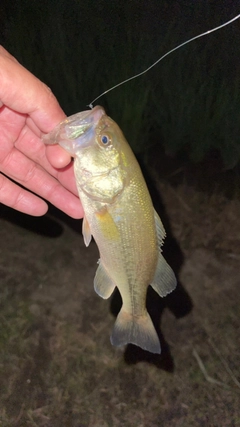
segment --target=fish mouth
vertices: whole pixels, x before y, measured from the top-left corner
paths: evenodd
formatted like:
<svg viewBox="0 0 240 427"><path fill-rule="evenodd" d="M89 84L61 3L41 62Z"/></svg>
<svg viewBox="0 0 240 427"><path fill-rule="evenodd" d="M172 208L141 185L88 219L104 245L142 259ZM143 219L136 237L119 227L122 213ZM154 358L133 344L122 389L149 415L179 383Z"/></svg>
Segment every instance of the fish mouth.
<svg viewBox="0 0 240 427"><path fill-rule="evenodd" d="M80 112L68 117L57 125L50 133L46 134L43 138L43 142L47 145L51 145L58 144L74 157L79 149L80 148L84 148L88 146L90 142L94 135L95 128L102 116L106 114L104 110L101 106L97 106L90 110Z"/></svg>

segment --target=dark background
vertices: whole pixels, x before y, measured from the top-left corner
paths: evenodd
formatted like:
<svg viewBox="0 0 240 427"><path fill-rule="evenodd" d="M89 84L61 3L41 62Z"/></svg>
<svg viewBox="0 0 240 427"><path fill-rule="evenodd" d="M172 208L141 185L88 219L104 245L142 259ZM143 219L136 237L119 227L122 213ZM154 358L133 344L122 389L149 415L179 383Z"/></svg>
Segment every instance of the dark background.
<svg viewBox="0 0 240 427"><path fill-rule="evenodd" d="M188 39L223 23L234 17L240 10L238 1L138 1L96 1L64 0L13 2L2 1L0 7L2 43L20 62L51 87L67 115L86 109L92 100L115 84L144 70L169 50ZM107 112L122 128L134 150L146 160L148 153L156 150L161 158L162 147L169 156L178 153L186 159L200 161L211 153L223 160L223 166L231 169L238 163L240 154L239 135L239 115L240 93L239 89L240 25L238 20L234 23L214 33L195 41L173 53L144 75L112 91L96 101L106 108Z"/></svg>

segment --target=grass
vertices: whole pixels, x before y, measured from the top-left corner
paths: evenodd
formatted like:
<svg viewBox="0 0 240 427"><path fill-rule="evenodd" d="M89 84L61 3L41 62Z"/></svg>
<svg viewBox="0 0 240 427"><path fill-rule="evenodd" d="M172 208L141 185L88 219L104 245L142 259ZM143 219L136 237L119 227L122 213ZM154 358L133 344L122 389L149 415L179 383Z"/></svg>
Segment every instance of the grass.
<svg viewBox="0 0 240 427"><path fill-rule="evenodd" d="M174 235L180 247L171 245L170 254L174 259L182 250L185 258L179 279L194 307L181 316L176 313L186 302L186 298L180 291L166 300L159 325L169 348L158 358L129 347L126 351L113 348L108 339L115 319L110 310L111 302L100 299L94 292L92 283L96 268L97 252L94 243L86 250L79 232L59 220L62 229L62 233L52 234L54 218L49 221L49 226L39 233L39 219L35 219L36 234L33 221L31 229L21 228L22 216L17 213L14 223L10 221L7 207L5 219L1 218L0 236L5 248L0 248L0 274L2 279L0 289L1 312L0 373L0 427L48 427L69 426L94 427L171 426L197 427L203 425L224 427L238 424L239 414L239 390L224 364L230 368L234 378L239 382L239 337L238 306L239 258L228 258L230 251L239 257L237 242L239 203L215 196L211 198L194 191L192 187L180 186L173 191L167 183L160 183ZM195 348L209 376L223 383L231 388L208 382L192 352ZM190 212L181 208L180 199L189 206ZM208 337L215 344L215 350L210 343ZM220 255L214 250L220 246ZM172 363L172 370L166 369Z"/></svg>
<svg viewBox="0 0 240 427"><path fill-rule="evenodd" d="M238 127L238 108L240 101L240 95L236 75L230 83L226 76L220 74L215 62L213 67L209 65L209 59L214 48L211 44L197 58L195 48L184 54L177 52L176 57L168 58L168 64L162 64L160 82L154 93L155 109L155 122L158 128L167 152L173 154L184 149L188 152L190 159L200 162L211 149L219 150L226 168L233 168L239 160L239 153L240 145L237 137ZM160 98L167 101L161 109L156 107ZM175 79L171 78L175 70ZM171 91L168 90L171 85ZM185 68L184 73L181 71Z"/></svg>
<svg viewBox="0 0 240 427"><path fill-rule="evenodd" d="M161 20L156 39L156 31L149 29L142 31L144 10L136 8L134 1L126 3L123 10L118 4L109 5L106 1L89 4L73 1L71 5L63 0L59 2L32 2L26 0L9 9L8 19L5 31L7 48L28 68L51 87L68 115L84 109L91 100L106 90L125 79L145 69L159 57L175 46L199 32L192 27L199 25L199 19L192 19L191 13L203 14L208 21L202 31L227 19L222 11L215 15L214 24L210 19L210 7L197 5L189 11L188 31L184 30L186 23L173 17L169 22ZM119 124L136 153L146 156L157 141L170 153L174 154L182 151L191 159L198 162L213 148L219 151L226 167L233 168L239 160L240 154L238 118L240 97L238 81L238 72L234 57L239 57L239 47L236 23L233 25L184 47L167 58L148 73L112 91L98 101ZM158 3L157 10L162 10Z"/></svg>

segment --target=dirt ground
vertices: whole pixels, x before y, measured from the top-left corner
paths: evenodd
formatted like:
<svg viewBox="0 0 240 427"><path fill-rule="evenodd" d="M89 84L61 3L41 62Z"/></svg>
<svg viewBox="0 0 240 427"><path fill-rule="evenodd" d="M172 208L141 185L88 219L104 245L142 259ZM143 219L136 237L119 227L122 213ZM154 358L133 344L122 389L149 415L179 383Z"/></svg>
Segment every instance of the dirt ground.
<svg viewBox="0 0 240 427"><path fill-rule="evenodd" d="M150 288L148 296L148 308L160 336L162 351L160 356L150 354L132 345L124 349L113 348L108 338L121 303L118 293L110 300L103 300L93 291L93 279L97 265L98 251L94 242L86 249L81 236L81 222L71 220L53 209L44 218L33 218L19 214L5 207L0 208L0 427L193 427L197 426L218 427L240 427L240 334L239 315L240 311L239 274L240 252L240 202L238 197L227 197L220 193L203 191L187 182L175 186L168 180L159 179L151 188L154 203L169 233L163 252L178 276L178 289L162 300Z"/></svg>

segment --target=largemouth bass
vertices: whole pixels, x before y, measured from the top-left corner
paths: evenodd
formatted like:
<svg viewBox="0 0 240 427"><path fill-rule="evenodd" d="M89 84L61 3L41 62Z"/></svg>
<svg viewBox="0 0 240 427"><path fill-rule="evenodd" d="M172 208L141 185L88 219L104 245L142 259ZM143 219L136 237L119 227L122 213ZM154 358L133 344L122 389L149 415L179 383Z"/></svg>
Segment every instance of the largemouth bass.
<svg viewBox="0 0 240 427"><path fill-rule="evenodd" d="M160 354L161 350L158 336L146 308L146 295L149 284L163 298L176 287L176 279L172 270L163 257L161 251L165 234L163 225L153 206L148 190L137 161L131 149L117 124L107 115L102 107L97 106L89 111L84 111L69 117L58 125L54 130L44 137L44 143L49 144L58 144L74 157L74 169L78 191L85 212L82 228L84 241L87 247L93 235L100 252L100 258L94 281L94 289L102 298L106 299L110 297L116 286L119 290L122 298L122 307L117 317L111 337L111 343L116 346L120 346L131 343L151 352Z"/></svg>

